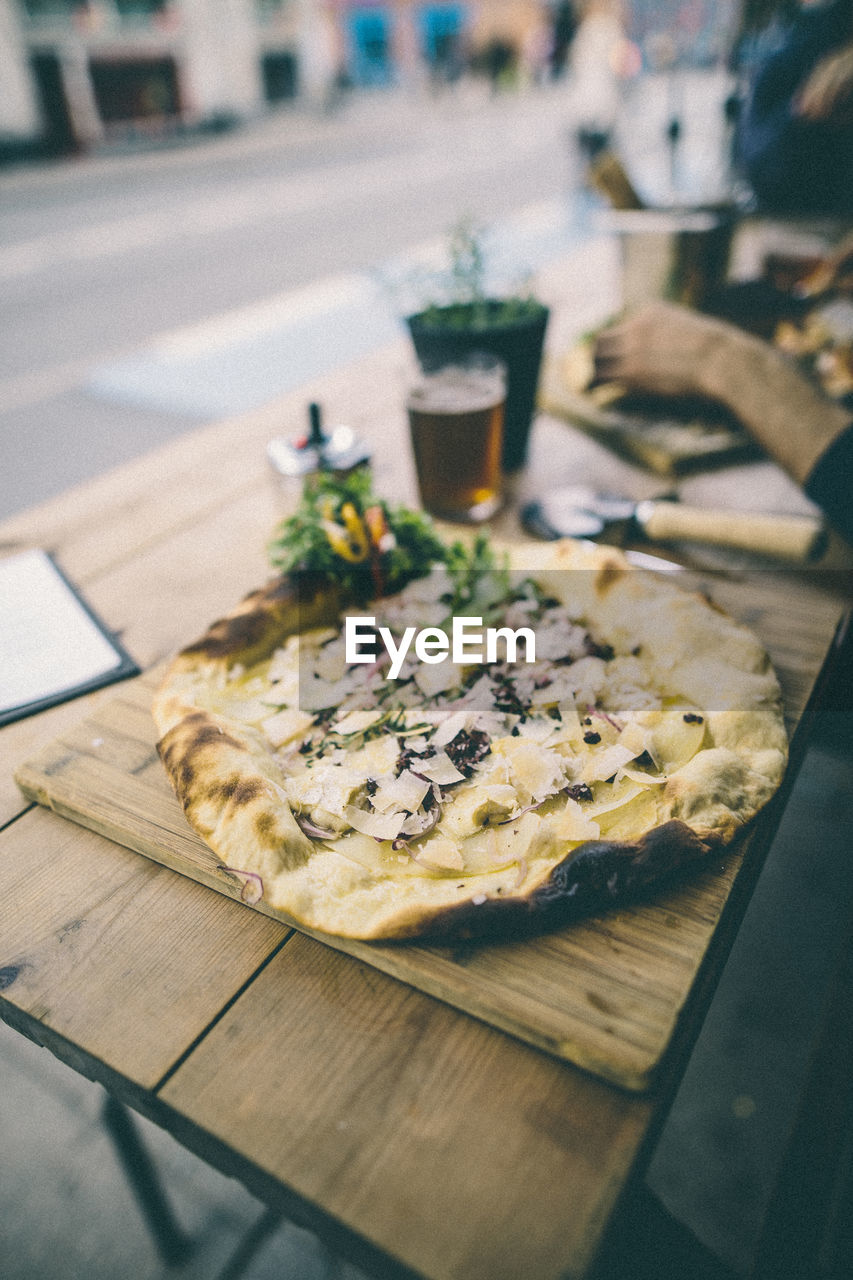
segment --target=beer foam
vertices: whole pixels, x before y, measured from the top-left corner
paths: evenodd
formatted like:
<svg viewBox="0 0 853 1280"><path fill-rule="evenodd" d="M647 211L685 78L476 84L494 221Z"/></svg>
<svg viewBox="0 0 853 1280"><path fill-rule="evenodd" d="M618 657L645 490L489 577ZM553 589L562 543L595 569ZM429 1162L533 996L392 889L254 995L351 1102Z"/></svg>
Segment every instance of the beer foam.
<svg viewBox="0 0 853 1280"><path fill-rule="evenodd" d="M449 414L475 411L490 408L502 402L505 392L503 377L493 371L450 367L424 376L424 380L412 389L409 398L410 407L423 411Z"/></svg>

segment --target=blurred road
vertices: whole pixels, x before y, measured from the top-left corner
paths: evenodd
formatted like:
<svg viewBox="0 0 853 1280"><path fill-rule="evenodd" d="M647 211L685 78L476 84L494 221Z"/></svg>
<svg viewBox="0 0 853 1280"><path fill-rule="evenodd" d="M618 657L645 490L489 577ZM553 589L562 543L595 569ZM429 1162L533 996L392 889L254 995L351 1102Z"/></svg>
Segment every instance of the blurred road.
<svg viewBox="0 0 853 1280"><path fill-rule="evenodd" d="M280 335L282 326L324 309L300 289L322 281L328 308L359 302L360 277L419 243L443 233L467 212L491 224L538 202L560 200L567 188L564 125L557 92L493 100L478 95L419 102L396 94L352 100L337 116L314 118L295 112L273 115L237 133L154 153L96 158L0 174L0 429L9 466L0 480L0 515L7 514L150 446L194 422L244 405L198 402L183 386L163 403L151 381L167 344L174 374L176 342L186 360L223 352L223 343ZM289 384L287 341L267 351L258 375L272 395ZM333 363L350 353L326 351Z"/></svg>
<svg viewBox="0 0 853 1280"><path fill-rule="evenodd" d="M0 427L5 465L0 470L0 518L155 445L191 425L250 407L394 335L401 315L421 301L408 284L461 215L472 215L490 228L493 270L507 280L562 252L578 233L563 84L496 97L473 85L434 99L394 91L353 97L338 114L320 118L295 109L266 117L234 133L134 155L115 154L0 173ZM644 110L628 114L644 121L647 148L659 166L662 115L673 103L674 84L641 87ZM694 110L718 112L719 80L705 77L702 93L689 88Z"/></svg>

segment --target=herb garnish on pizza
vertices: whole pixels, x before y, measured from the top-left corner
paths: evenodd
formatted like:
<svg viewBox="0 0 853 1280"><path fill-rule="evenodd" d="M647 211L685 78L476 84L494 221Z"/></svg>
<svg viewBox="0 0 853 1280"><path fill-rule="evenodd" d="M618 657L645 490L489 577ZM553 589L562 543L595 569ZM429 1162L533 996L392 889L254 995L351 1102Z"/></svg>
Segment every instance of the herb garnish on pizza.
<svg viewBox="0 0 853 1280"><path fill-rule="evenodd" d="M361 476L341 487L325 480L285 526L273 554L287 572L247 599L175 659L154 703L161 756L190 823L254 900L309 929L351 938L480 937L553 925L629 900L658 879L719 849L769 800L782 779L787 751L777 680L756 637L700 597L681 590L671 577L633 569L619 552L569 542L520 547L499 564L482 538L470 549L443 546L424 517L379 503Z"/></svg>

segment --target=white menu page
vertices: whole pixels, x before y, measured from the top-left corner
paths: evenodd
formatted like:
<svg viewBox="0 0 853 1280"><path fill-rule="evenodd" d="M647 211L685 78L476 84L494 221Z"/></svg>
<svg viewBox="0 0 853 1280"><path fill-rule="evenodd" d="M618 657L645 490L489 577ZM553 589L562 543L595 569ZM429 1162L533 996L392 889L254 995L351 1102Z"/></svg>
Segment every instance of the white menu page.
<svg viewBox="0 0 853 1280"><path fill-rule="evenodd" d="M137 671L135 664L107 632L45 552L34 548L0 560L0 725Z"/></svg>

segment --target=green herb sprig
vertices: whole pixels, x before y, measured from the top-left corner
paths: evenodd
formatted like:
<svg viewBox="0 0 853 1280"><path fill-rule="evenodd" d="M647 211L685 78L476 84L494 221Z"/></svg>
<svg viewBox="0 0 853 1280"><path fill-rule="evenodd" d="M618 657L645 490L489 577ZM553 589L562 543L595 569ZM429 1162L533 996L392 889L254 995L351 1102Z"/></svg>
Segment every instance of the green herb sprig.
<svg viewBox="0 0 853 1280"><path fill-rule="evenodd" d="M487 295L486 255L483 242L487 229L467 215L460 219L450 230L447 244L449 264L447 274L449 296L440 301L431 301L422 308L423 322L430 327L444 329L481 330L513 325L543 311L545 306L529 292L517 292L496 298Z"/></svg>
<svg viewBox="0 0 853 1280"><path fill-rule="evenodd" d="M427 515L404 506L389 504L373 492L368 469L360 467L347 475L321 474L305 488L298 509L281 523L267 547L272 565L282 573L314 572L336 583L344 595L361 602L400 591L410 580L425 576L435 567L445 565L453 574L455 600L473 602L473 587L478 578L492 568L495 562L485 537L481 534L469 549L461 541L448 545L440 539Z"/></svg>

